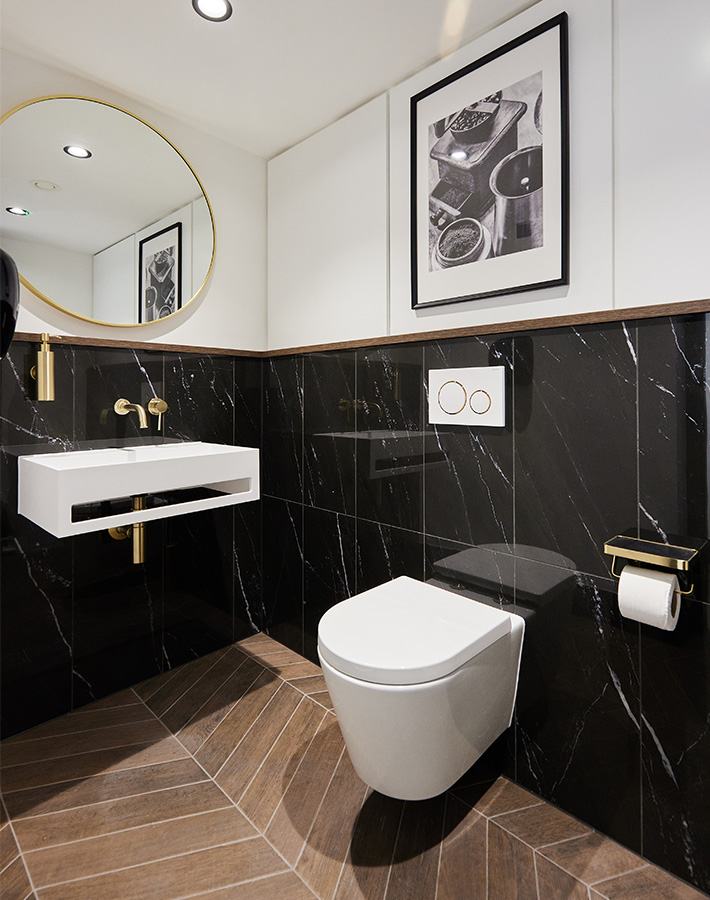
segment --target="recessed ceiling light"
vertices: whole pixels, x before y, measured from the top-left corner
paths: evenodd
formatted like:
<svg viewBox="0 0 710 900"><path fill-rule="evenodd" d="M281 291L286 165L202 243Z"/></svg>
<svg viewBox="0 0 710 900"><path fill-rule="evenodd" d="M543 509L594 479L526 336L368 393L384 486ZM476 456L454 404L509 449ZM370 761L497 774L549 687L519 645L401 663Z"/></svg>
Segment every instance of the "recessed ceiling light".
<svg viewBox="0 0 710 900"><path fill-rule="evenodd" d="M467 155L465 151L461 150L456 150L450 154L452 159L460 160L465 159Z"/></svg>
<svg viewBox="0 0 710 900"><path fill-rule="evenodd" d="M74 145L68 145L63 148L65 153L75 158L84 159L90 158L92 154L88 149Z"/></svg>
<svg viewBox="0 0 710 900"><path fill-rule="evenodd" d="M36 180L32 182L33 186L38 189L46 192L59 191L60 187L56 184L52 182L44 180Z"/></svg>
<svg viewBox="0 0 710 900"><path fill-rule="evenodd" d="M26 216L30 215L29 211L23 208L17 207L7 207L6 210L9 213L18 216Z"/></svg>
<svg viewBox="0 0 710 900"><path fill-rule="evenodd" d="M195 11L202 17L212 21L226 21L232 14L232 7L229 0L192 0L192 5Z"/></svg>

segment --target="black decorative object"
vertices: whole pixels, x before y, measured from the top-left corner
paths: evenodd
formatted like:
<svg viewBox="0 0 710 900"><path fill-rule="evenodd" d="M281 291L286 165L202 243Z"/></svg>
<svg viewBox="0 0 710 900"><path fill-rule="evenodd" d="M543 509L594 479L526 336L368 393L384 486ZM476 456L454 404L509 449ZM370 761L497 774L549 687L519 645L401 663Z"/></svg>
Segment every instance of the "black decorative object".
<svg viewBox="0 0 710 900"><path fill-rule="evenodd" d="M19 277L15 262L4 250L0 249L0 360L6 356L15 331L19 301Z"/></svg>

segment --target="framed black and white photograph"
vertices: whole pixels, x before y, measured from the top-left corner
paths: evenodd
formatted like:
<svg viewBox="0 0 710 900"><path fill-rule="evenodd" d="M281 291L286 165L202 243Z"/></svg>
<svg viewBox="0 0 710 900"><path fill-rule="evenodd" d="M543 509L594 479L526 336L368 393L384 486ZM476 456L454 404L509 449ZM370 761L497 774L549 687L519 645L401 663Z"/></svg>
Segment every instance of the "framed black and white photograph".
<svg viewBox="0 0 710 900"><path fill-rule="evenodd" d="M177 222L139 241L138 278L138 323L146 323L167 317L182 307L182 222Z"/></svg>
<svg viewBox="0 0 710 900"><path fill-rule="evenodd" d="M411 97L411 247L412 307L421 308L568 284L569 261L569 181L567 16L564 12Z"/></svg>

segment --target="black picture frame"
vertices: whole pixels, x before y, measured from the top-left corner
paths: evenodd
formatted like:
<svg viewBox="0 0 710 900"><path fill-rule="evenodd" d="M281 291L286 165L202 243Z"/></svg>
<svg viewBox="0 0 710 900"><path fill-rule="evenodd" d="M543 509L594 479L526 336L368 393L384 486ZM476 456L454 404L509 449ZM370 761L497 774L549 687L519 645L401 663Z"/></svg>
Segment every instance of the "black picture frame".
<svg viewBox="0 0 710 900"><path fill-rule="evenodd" d="M182 306L182 223L179 221L139 241L138 266L138 323L144 323L157 321L178 311Z"/></svg>
<svg viewBox="0 0 710 900"><path fill-rule="evenodd" d="M412 308L419 309L553 287L569 284L569 81L568 16L563 12L410 97L410 239Z"/></svg>

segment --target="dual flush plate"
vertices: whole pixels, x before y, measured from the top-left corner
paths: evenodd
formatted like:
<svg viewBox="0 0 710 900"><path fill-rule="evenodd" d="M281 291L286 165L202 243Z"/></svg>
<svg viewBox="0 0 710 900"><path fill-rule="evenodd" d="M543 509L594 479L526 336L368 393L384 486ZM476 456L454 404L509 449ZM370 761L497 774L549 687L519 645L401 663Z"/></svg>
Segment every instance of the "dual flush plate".
<svg viewBox="0 0 710 900"><path fill-rule="evenodd" d="M429 388L428 403L430 424L444 424L477 425L499 427L505 427L505 366L490 366L485 367L456 368L429 370Z"/></svg>

